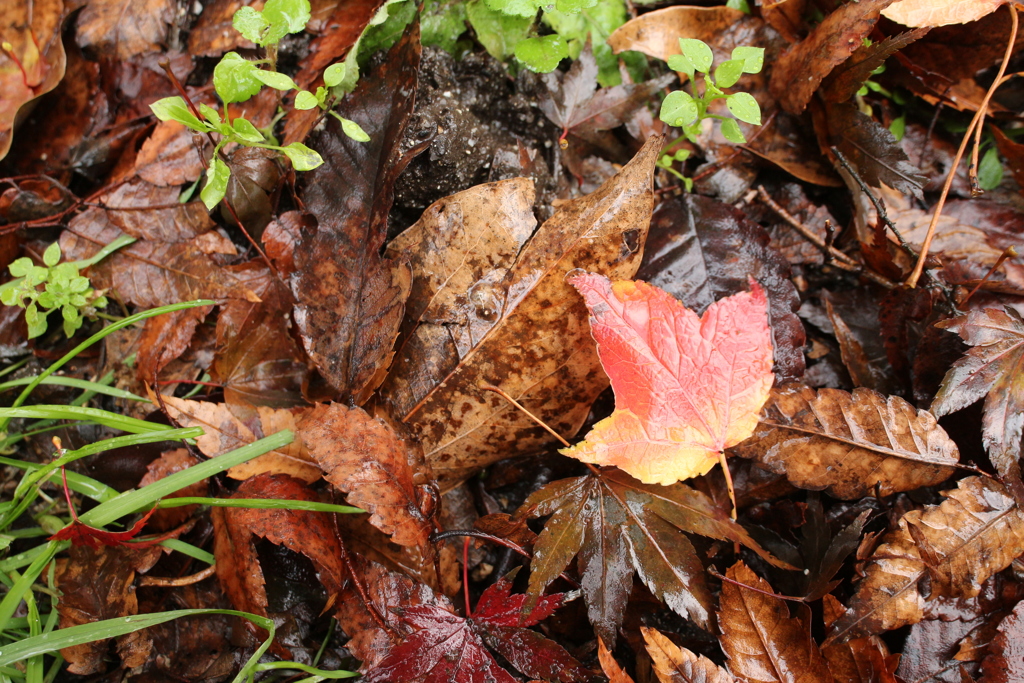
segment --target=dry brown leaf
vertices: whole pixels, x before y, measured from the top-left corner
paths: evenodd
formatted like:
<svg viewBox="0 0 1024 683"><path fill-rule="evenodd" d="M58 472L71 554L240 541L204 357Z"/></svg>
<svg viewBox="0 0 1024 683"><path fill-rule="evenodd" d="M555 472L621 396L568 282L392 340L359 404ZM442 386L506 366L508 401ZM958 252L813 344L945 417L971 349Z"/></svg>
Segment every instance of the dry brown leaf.
<svg viewBox="0 0 1024 683"><path fill-rule="evenodd" d="M585 304L565 281L566 273L578 267L619 279L630 279L639 265L653 207L652 177L662 138L652 138L629 164L594 193L561 205L555 215L544 223L524 249L504 285L494 306L501 312L499 321L459 363L455 369L402 419L421 430L426 458L444 488L449 488L486 465L516 453L525 455L553 441L549 435L501 398L480 388L484 383L498 386L562 434L572 435L581 427L592 402L608 384L590 337Z"/></svg>
<svg viewBox="0 0 1024 683"><path fill-rule="evenodd" d="M979 477L969 477L960 481L957 489L946 492L947 499L940 505L910 511L900 519L899 526L887 534L870 559L865 576L859 583L847 610L834 624L828 642L840 642L916 623L923 618L924 599L918 582L926 576L930 576L931 595L970 597L978 594L981 586L989 577L1008 566L1024 549L1024 515L1003 486L993 480Z"/></svg>
<svg viewBox="0 0 1024 683"><path fill-rule="evenodd" d="M753 459L771 471L785 474L795 486L812 490L825 490L839 498L851 500L878 492L882 496L940 483L950 476L959 458L958 448L928 411L918 410L901 398L893 396L887 398L869 389L857 388L852 394L836 389L814 390L803 385L791 384L773 389L754 436L731 450L736 454Z"/></svg>
<svg viewBox="0 0 1024 683"><path fill-rule="evenodd" d="M634 681L619 665L612 654L608 649L603 640L598 637L598 658L603 672L608 679L610 683L634 683Z"/></svg>
<svg viewBox="0 0 1024 683"><path fill-rule="evenodd" d="M882 11L882 15L891 20L909 27L935 27L953 24L965 24L981 18L993 12L1008 1L1006 0L898 0L889 7Z"/></svg>
<svg viewBox="0 0 1024 683"><path fill-rule="evenodd" d="M740 561L728 569L727 577L742 584L756 588L761 592L746 589L725 581L722 586L719 622L722 632L720 640L723 649L729 658L729 670L748 683L832 683L833 679L825 662L800 619L791 618L783 600L763 594L772 591L771 586Z"/></svg>
<svg viewBox="0 0 1024 683"><path fill-rule="evenodd" d="M141 54L156 51L166 42L167 32L175 18L175 3L171 0L90 0L78 16L76 38L79 46L87 50L94 50L99 53L113 53L118 59L127 61Z"/></svg>
<svg viewBox="0 0 1024 683"><path fill-rule="evenodd" d="M730 673L704 656L696 654L685 648L678 646L654 628L641 627L647 651L651 658L654 670L660 683L734 683L735 679Z"/></svg>
<svg viewBox="0 0 1024 683"><path fill-rule="evenodd" d="M401 414L407 413L454 368L456 363L498 322L504 298L503 284L522 247L534 232L537 223L532 210L535 196L533 182L526 178L515 178L477 186L442 199L428 207L419 220L390 243L385 254L389 259L409 259L413 270L414 284L408 301L394 365L380 393Z"/></svg>
<svg viewBox="0 0 1024 683"><path fill-rule="evenodd" d="M229 405L187 400L168 396L162 399L171 418L184 426L200 426L206 433L197 439L198 448L209 457L217 456L284 429L296 430L296 424L306 410L300 409L274 409L260 406L256 408L261 434L255 433L248 424L232 413ZM231 468L226 473L234 479L246 479L261 473L287 474L306 482L313 482L320 478L322 473L303 443L298 439L288 445Z"/></svg>
<svg viewBox="0 0 1024 683"><path fill-rule="evenodd" d="M607 43L616 53L628 50L638 51L666 62L670 56L681 53L679 38L698 38L710 45L715 53L715 61L729 59L732 45L728 49L717 44L733 32L749 34L751 27L761 25L760 21L741 11L722 6L710 8L687 6L665 8L646 13L622 25L609 36Z"/></svg>
<svg viewBox="0 0 1024 683"><path fill-rule="evenodd" d="M324 477L337 488L346 493L348 502L371 512L370 523L390 535L395 544L428 548L429 535L433 530L432 520L421 511L421 505L414 481L412 462L417 460L419 445L402 439L383 421L372 417L358 407L348 408L340 404L318 404L298 423L298 435L311 455L324 471Z"/></svg>

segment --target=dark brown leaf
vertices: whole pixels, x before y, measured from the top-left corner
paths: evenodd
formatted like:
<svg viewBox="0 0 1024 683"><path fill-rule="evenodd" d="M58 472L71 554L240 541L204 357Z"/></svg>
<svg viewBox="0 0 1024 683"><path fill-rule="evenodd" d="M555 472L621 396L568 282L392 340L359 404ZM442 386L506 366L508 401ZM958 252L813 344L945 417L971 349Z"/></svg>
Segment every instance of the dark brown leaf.
<svg viewBox="0 0 1024 683"><path fill-rule="evenodd" d="M135 160L135 171L141 179L158 186L176 186L193 182L203 174L203 166L193 139L194 132L177 121L169 120L159 123L143 144ZM154 204L163 203L155 200Z"/></svg>
<svg viewBox="0 0 1024 683"><path fill-rule="evenodd" d="M642 265L636 277L666 290L690 308L700 313L718 299L750 289L748 277L757 280L765 290L769 301L768 317L772 332L777 377L782 381L800 378L804 370L803 348L805 340L803 325L795 313L800 304L799 296L791 281L788 264L769 244L769 238L762 228L748 219L742 212L726 204L694 194L664 201L654 214Z"/></svg>
<svg viewBox="0 0 1024 683"><path fill-rule="evenodd" d="M203 306L169 313L146 320L140 340L140 349L137 355L136 374L140 381L154 384L159 372L169 363L180 356L188 347L193 337L196 327L201 324L212 310L213 306Z"/></svg>
<svg viewBox="0 0 1024 683"><path fill-rule="evenodd" d="M416 444L403 440L383 421L373 418L361 409L333 403L316 405L299 424L299 436L311 455L324 471L325 478L340 490L346 493L348 502L371 512L370 522L389 535L396 544L426 547L434 525L428 515L423 514L413 481Z"/></svg>
<svg viewBox="0 0 1024 683"><path fill-rule="evenodd" d="M1011 615L1007 616L998 627L998 632L989 647L990 651L982 665L983 683L1010 683L1024 678L1024 615L1024 602L1020 602L1014 609Z"/></svg>
<svg viewBox="0 0 1024 683"><path fill-rule="evenodd" d="M167 33L175 17L175 7L172 0L98 0L87 4L78 16L76 36L78 45L87 50L91 49L101 53L107 52L115 54L119 59L127 60L137 55L155 51L166 43Z"/></svg>
<svg viewBox="0 0 1024 683"><path fill-rule="evenodd" d="M931 28L919 28L874 42L868 46L862 45L842 64L834 68L822 84L821 93L826 100L834 102L843 102L854 96L861 87L871 76L875 70L883 64L889 56L927 34Z"/></svg>
<svg viewBox="0 0 1024 683"><path fill-rule="evenodd" d="M812 683L832 683L833 679L825 662L802 622L790 616L783 600L764 594L772 591L771 586L740 561L727 571L727 578L762 591L749 590L726 581L722 586L719 623L722 630L721 645L729 659L730 670L747 682Z"/></svg>
<svg viewBox="0 0 1024 683"><path fill-rule="evenodd" d="M863 387L884 394L898 393L901 387L898 379L880 352L883 346L878 324L878 319L873 311L854 311L857 321L863 323L853 330L833 303L832 297L825 294L825 310L840 348L841 357L855 387Z"/></svg>
<svg viewBox="0 0 1024 683"><path fill-rule="evenodd" d="M883 641L877 635L849 640L843 643L835 643L823 646L821 650L836 683L897 683L887 661L887 650ZM830 626L845 611L838 600L831 595L824 595L823 600L823 614L826 627Z"/></svg>
<svg viewBox="0 0 1024 683"><path fill-rule="evenodd" d="M372 139L360 143L343 134L338 120L329 116L326 128L310 137L309 145L321 153L326 163L307 174L303 201L319 223L315 230L304 231L295 251L296 272L291 280L296 299L295 319L308 354L321 373L342 396L363 403L382 380L393 354L392 350L411 285L409 266L378 256L386 235L388 213L392 203L394 182L412 157L399 147L413 106L420 50L418 30L411 30L391 51L385 63L362 79L357 89L338 108L341 115L358 123Z"/></svg>
<svg viewBox="0 0 1024 683"><path fill-rule="evenodd" d="M843 62L859 47L877 22L880 11L889 5L893 0L863 0L859 2L841 5L824 19L808 36L785 52L773 65L770 84L771 93L786 111L797 115L803 111L823 80L835 67Z"/></svg>
<svg viewBox="0 0 1024 683"><path fill-rule="evenodd" d="M458 366L409 413L401 417L421 431L427 459L444 489L452 486L488 464L511 455L509 444L515 442L515 453L526 455L552 442L551 436L500 397L479 388L484 383L498 386L562 434L572 435L580 428L592 402L608 384L589 334L585 305L563 278L571 270L582 267L617 279L630 278L638 266L653 206L652 175L662 138L652 138L623 170L594 193L561 205L555 215L543 224L524 249L502 286L493 290L496 299L491 309L501 313L498 322L459 362Z"/></svg>

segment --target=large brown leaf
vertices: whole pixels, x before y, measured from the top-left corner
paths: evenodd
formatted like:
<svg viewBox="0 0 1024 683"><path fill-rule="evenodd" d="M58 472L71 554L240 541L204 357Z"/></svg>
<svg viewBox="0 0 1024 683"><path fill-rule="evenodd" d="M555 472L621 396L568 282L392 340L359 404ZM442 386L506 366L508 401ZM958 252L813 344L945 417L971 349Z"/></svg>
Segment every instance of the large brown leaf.
<svg viewBox="0 0 1024 683"><path fill-rule="evenodd" d="M361 409L333 403L316 405L299 424L299 434L312 456L324 470L326 479L340 490L348 494L347 501L372 513L370 522L392 537L398 545L415 545L426 547L433 525L428 516L422 513L413 479L414 472L411 461L415 460L418 446L402 439L383 421L373 418Z"/></svg>
<svg viewBox="0 0 1024 683"><path fill-rule="evenodd" d="M580 428L593 400L608 384L590 337L585 304L565 281L566 273L579 267L617 279L630 279L639 264L653 206L652 175L662 138L652 138L624 169L591 194L563 204L528 243L502 286L491 291L497 297L492 309L499 312L499 320L446 377L402 419L420 429L427 458L443 487L450 487L497 459L538 450L552 441L551 436L501 398L480 388L483 383L497 385L562 434L572 435Z"/></svg>
<svg viewBox="0 0 1024 683"><path fill-rule="evenodd" d="M783 600L764 594L772 592L770 585L739 561L728 570L727 578L758 590L748 590L730 582L722 583L719 623L722 630L721 645L729 659L729 670L748 683L832 683L833 679L822 656L800 620L791 618Z"/></svg>
<svg viewBox="0 0 1024 683"><path fill-rule="evenodd" d="M641 629L654 670L660 683L734 683L735 679L728 672L705 657L677 645L653 628L643 627Z"/></svg>
<svg viewBox="0 0 1024 683"><path fill-rule="evenodd" d="M928 575L933 595L970 597L978 594L983 583L992 575L1008 566L1024 549L1024 515L1004 487L992 480L979 477L969 477L960 481L957 489L946 492L947 500L940 505L910 511L900 519L898 528L888 533L869 561L865 576L860 582L846 612L833 625L829 642L839 642L916 623L923 618L924 597L919 582Z"/></svg>
<svg viewBox="0 0 1024 683"><path fill-rule="evenodd" d="M461 357L466 355L498 321L504 299L506 275L537 226L532 209L535 196L533 182L523 177L476 186L433 203L415 224L399 235L387 246L386 257L397 259L408 258L413 270L414 288L408 300L395 363L381 389L381 395L401 414L406 414L452 371Z"/></svg>
<svg viewBox="0 0 1024 683"><path fill-rule="evenodd" d="M959 458L958 448L928 411L918 410L901 398L894 396L887 397L865 388L856 388L852 394L836 389L815 390L803 385L791 384L773 389L753 436L731 450L735 454L756 460L761 466L786 476L794 486L812 490L826 490L835 497L851 500L878 492L882 496L940 483L950 476Z"/></svg>
<svg viewBox="0 0 1024 683"><path fill-rule="evenodd" d="M168 30L175 18L175 6L172 0L97 0L88 3L78 17L76 37L79 46L99 52L113 52L119 59L128 60L137 55L158 50L166 42Z"/></svg>
<svg viewBox="0 0 1024 683"><path fill-rule="evenodd" d="M392 350L411 285L409 266L378 256L386 236L387 218L392 203L394 182L413 155L399 147L413 107L420 52L418 29L414 27L391 50L385 63L362 79L358 88L336 108L341 115L358 123L370 137L370 142L358 142L343 134L338 120L329 116L327 126L310 137L308 144L322 154L324 164L308 174L303 198L307 209L317 218L318 226L304 231L294 253L297 270L291 280L296 299L295 318L308 354L322 374L343 397L362 403L382 380L393 354Z"/></svg>

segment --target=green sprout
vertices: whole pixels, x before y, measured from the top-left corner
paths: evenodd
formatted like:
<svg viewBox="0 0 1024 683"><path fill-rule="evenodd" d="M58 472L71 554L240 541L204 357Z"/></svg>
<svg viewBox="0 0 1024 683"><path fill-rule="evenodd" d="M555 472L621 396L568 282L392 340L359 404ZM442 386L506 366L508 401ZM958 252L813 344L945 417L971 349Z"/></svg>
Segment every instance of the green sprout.
<svg viewBox="0 0 1024 683"><path fill-rule="evenodd" d="M93 290L87 277L80 275L78 265L70 262L60 263L61 251L59 243L52 243L43 254L44 266L35 265L29 257L19 258L9 265L10 275L20 278L0 288L0 301L7 306L18 306L24 309L29 338L39 337L47 331L47 316L58 308L62 313L64 333L70 338L82 326L84 317L95 318L98 309L107 306L107 300L102 291Z"/></svg>

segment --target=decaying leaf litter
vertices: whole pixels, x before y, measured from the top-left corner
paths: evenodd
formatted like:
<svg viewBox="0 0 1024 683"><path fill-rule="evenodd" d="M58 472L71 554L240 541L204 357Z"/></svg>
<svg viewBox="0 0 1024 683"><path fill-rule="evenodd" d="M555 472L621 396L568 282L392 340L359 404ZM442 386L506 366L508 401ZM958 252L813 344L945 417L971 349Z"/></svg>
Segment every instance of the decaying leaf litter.
<svg viewBox="0 0 1024 683"><path fill-rule="evenodd" d="M202 680L357 672L374 681L1018 681L1024 527L1021 471L1024 311L1020 51L1016 4L994 0L792 0L710 7L608 0L558 2L319 0L294 16L280 0L187 2L25 2L0 18L0 254L5 273L2 339L4 505L0 506L0 665L13 680L89 675L98 680ZM721 85L724 99L686 118L661 103L695 102ZM763 66L747 68L747 48L763 48ZM115 509L119 490L146 502ZM192 301L197 304L146 317L145 310Z"/></svg>

